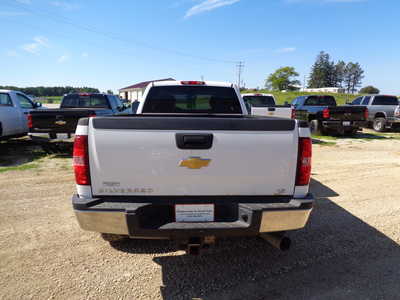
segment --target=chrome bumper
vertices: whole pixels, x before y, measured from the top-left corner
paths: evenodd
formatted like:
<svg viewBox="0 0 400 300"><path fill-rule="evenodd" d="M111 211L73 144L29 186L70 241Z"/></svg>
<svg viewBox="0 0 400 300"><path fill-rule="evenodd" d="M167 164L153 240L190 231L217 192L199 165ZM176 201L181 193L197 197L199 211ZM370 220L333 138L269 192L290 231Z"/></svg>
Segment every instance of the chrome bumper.
<svg viewBox="0 0 400 300"><path fill-rule="evenodd" d="M103 205L97 200L90 199L87 206L82 205L82 201L87 200L74 197L73 203L75 199L74 210L80 227L84 230L106 233L128 235L132 237L147 238L178 238L184 236L207 236L211 235L220 236L244 236L257 235L261 233L285 231L300 229L305 227L313 207L313 198L311 194L305 199L294 199L286 203L275 203L271 204L261 203L233 203L238 208L237 219L226 222L194 223L178 223L173 220L164 223L158 226L148 226L144 224L143 220L153 217L152 213L147 215L146 210L156 205L145 203L130 203L136 207L121 207L120 202L114 207L109 203ZM89 203L95 203L93 206ZM77 206L75 202L79 202Z"/></svg>

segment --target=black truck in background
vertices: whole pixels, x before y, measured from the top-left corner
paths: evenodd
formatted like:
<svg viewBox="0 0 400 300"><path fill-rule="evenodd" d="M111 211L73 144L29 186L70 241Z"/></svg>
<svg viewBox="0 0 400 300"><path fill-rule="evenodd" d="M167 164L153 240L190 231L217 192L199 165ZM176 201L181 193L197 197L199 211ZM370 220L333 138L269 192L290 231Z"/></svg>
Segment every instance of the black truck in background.
<svg viewBox="0 0 400 300"><path fill-rule="evenodd" d="M338 106L334 97L329 95L307 95L305 96L300 96L294 99L291 104L295 111L295 118L308 121L310 125L311 133L317 135L326 135L331 133L341 135L352 135L366 125L368 117L368 108L361 106Z"/></svg>
<svg viewBox="0 0 400 300"><path fill-rule="evenodd" d="M32 139L41 140L62 140L70 138L75 131L79 118L95 116L109 116L132 113L129 105L122 103L118 96L99 93L72 93L64 96L61 102L59 109L42 109L39 111L31 111L28 116L28 120L29 134Z"/></svg>

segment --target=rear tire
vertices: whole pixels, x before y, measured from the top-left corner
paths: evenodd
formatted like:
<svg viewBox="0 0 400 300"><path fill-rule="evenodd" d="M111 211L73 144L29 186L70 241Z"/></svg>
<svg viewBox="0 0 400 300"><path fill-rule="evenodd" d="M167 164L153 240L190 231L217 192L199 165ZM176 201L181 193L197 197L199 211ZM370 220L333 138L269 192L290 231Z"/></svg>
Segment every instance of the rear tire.
<svg viewBox="0 0 400 300"><path fill-rule="evenodd" d="M311 120L310 123L309 127L310 127L311 134L319 136L322 135L324 135L325 131L323 130L321 122L317 120Z"/></svg>
<svg viewBox="0 0 400 300"><path fill-rule="evenodd" d="M377 117L379 118L375 118L373 122L373 129L377 132L384 132L386 127L386 119L382 117Z"/></svg>
<svg viewBox="0 0 400 300"><path fill-rule="evenodd" d="M107 233L101 233L101 235L102 239L108 242L113 242L120 241L128 239L128 236L126 235L111 234Z"/></svg>

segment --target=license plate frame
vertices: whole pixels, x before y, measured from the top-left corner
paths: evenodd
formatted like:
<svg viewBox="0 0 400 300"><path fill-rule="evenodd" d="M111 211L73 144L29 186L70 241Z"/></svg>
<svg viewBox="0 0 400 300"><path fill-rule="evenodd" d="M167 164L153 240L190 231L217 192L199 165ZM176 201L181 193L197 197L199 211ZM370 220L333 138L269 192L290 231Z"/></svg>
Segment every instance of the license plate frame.
<svg viewBox="0 0 400 300"><path fill-rule="evenodd" d="M215 221L215 204L174 204L175 221L181 223L207 223Z"/></svg>

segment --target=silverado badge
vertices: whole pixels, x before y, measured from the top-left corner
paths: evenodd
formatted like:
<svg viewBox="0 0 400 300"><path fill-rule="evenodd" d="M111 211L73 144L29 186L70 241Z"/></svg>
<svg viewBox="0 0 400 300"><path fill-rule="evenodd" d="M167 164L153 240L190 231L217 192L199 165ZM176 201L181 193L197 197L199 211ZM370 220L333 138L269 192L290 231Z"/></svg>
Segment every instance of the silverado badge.
<svg viewBox="0 0 400 300"><path fill-rule="evenodd" d="M179 166L182 167L186 167L190 169L199 169L205 167L206 167L210 164L211 160L212 159L203 159L200 157L190 157L186 159L180 161Z"/></svg>
<svg viewBox="0 0 400 300"><path fill-rule="evenodd" d="M56 125L62 126L66 124L67 122L62 120L58 120L54 122Z"/></svg>

